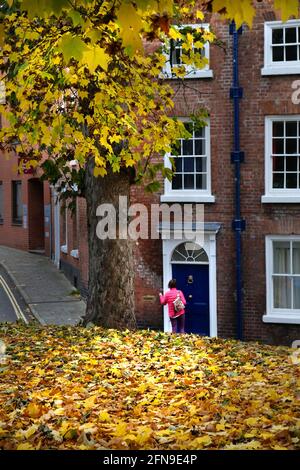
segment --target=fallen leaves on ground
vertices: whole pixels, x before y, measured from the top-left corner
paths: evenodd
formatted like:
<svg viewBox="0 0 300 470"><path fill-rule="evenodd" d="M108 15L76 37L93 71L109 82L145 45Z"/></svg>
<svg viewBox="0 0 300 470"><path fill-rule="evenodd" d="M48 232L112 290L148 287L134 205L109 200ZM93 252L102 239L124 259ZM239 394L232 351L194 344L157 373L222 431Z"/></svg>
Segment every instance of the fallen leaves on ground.
<svg viewBox="0 0 300 470"><path fill-rule="evenodd" d="M142 449L178 450L215 449L275 449L300 449L300 367L291 360L292 349L287 348L200 337L196 335L175 335L154 331L122 332L98 328L60 327L42 327L5 324L0 326L0 338L7 344L6 359L0 366L0 449L40 450L47 449Z"/></svg>

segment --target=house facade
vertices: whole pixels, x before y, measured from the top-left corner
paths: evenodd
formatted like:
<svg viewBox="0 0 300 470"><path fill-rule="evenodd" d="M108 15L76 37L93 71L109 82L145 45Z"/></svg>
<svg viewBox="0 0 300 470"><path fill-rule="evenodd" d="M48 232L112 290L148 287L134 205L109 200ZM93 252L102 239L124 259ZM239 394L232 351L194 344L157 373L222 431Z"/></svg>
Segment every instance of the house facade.
<svg viewBox="0 0 300 470"><path fill-rule="evenodd" d="M134 249L135 271L135 309L139 327L171 330L167 312L159 305L158 292L166 289L170 278L176 278L178 287L183 291L188 301L186 318L188 331L211 336L232 337L289 345L300 337L300 92L300 18L283 24L275 15L268 1L257 3L257 15L252 28L243 27L242 34L237 34L217 15L206 18L205 23L218 37L219 43L206 48L205 53L209 63L202 71L187 71L185 84L170 75L166 68L167 79L175 91L174 115L186 122L192 138L180 141L175 159L176 172L172 183L162 180L162 191L151 195L144 192L142 188L133 186L131 192L131 203L141 203L150 209L152 204L198 204L204 206L204 234L198 243L189 239L188 228L175 222L171 225L171 236L167 236L164 223L158 224L159 239L136 240ZM53 189L51 197L45 199L48 189L44 188L44 202L52 201L50 213L51 227L46 252L85 296L88 284L88 250L84 199L78 199L75 216L65 211L62 215ZM0 243L30 250L29 244L20 245L9 217L4 215L0 231ZM208 111L207 125L201 129L194 128L189 116L198 113L201 108ZM173 44L168 55L174 64L180 63L180 44ZM30 177L26 176L23 190L29 194ZM14 199L3 187L1 199L5 192L6 202ZM6 188L13 188L12 184L7 174ZM197 226L195 218L191 230L197 233ZM0 169L0 188L5 175ZM165 164L170 165L169 156L165 155ZM27 195L22 200L26 206Z"/></svg>

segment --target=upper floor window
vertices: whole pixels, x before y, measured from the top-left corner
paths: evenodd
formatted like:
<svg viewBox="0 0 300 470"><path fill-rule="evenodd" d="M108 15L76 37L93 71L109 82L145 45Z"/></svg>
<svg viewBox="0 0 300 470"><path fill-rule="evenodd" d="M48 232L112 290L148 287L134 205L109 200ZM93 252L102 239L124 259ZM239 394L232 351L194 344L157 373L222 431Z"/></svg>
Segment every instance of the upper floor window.
<svg viewBox="0 0 300 470"><path fill-rule="evenodd" d="M214 202L214 198L211 194L210 167L210 131L209 120L205 127L198 128L190 121L186 121L185 126L191 137L187 139L179 139L171 155L166 155L166 159L165 163L167 167L172 168L170 157L174 160L175 172L172 182L165 180L165 193L161 200L167 202L179 201L192 202Z"/></svg>
<svg viewBox="0 0 300 470"><path fill-rule="evenodd" d="M23 221L23 214L22 193L22 182L20 181L12 181L12 223L18 225L22 225Z"/></svg>
<svg viewBox="0 0 300 470"><path fill-rule="evenodd" d="M291 20L284 23L280 21L268 22L265 23L265 60L264 67L262 70L262 75L275 75L296 74L300 74L300 20Z"/></svg>
<svg viewBox="0 0 300 470"><path fill-rule="evenodd" d="M282 117L266 117L265 156L265 196L262 197L263 202L300 202L300 116L286 116Z"/></svg>
<svg viewBox="0 0 300 470"><path fill-rule="evenodd" d="M198 68L194 65L190 65L184 64L183 55L187 53L185 50L183 40L177 39L171 39L169 44L165 51L166 61L163 73L166 78L178 78L174 72L174 68L184 66L186 73L185 78L209 78L214 76L209 64L210 55L209 42L203 36L203 32L209 32L209 24L191 24L189 25L183 25L180 27L176 27L179 31L191 29L199 31L199 42L204 44L204 48L196 48L197 43L193 46L192 51L195 53L200 53L201 57L205 63L203 68Z"/></svg>

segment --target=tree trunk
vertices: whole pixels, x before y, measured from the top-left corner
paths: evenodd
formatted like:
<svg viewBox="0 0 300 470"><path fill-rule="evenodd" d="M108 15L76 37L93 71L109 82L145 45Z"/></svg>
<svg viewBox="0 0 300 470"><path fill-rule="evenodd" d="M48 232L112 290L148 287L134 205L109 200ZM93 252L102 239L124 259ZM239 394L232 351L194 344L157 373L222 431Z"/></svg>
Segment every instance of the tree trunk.
<svg viewBox="0 0 300 470"><path fill-rule="evenodd" d="M123 330L136 328L136 321L134 311L134 280L133 249L131 240L109 239L102 240L97 237L96 232L97 225L100 220L96 215L97 207L101 204L112 204L115 208L117 216L117 227L118 229L119 196L127 196L128 206L130 198L130 175L125 170L115 174L110 171L104 178L93 176L93 163L89 162L86 169L85 193L87 205L88 238L89 250L89 290L86 314L82 322L85 326L90 322L96 325Z"/></svg>

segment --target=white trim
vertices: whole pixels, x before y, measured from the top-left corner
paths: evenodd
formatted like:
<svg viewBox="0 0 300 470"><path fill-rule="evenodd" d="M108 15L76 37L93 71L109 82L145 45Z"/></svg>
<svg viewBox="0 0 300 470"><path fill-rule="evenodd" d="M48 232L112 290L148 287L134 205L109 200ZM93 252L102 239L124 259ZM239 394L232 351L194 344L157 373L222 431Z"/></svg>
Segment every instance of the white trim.
<svg viewBox="0 0 300 470"><path fill-rule="evenodd" d="M277 115L275 116L265 116L265 195L263 195L261 199L262 203L296 203L300 202L300 189L273 189L272 186L273 179L272 176L272 160L271 156L272 152L272 138L273 134L272 130L273 122L278 121L300 121L300 115Z"/></svg>
<svg viewBox="0 0 300 470"><path fill-rule="evenodd" d="M67 245L62 245L61 248L61 252L67 254L68 254L68 249Z"/></svg>
<svg viewBox="0 0 300 470"><path fill-rule="evenodd" d="M285 66L279 67L271 67L265 68L265 67L261 69L261 75L264 76L289 75L293 75L300 74L300 64L299 67L293 66L287 66L287 62L284 62Z"/></svg>
<svg viewBox="0 0 300 470"><path fill-rule="evenodd" d="M210 120L208 117L207 121L207 125L205 127L205 151L207 167L207 190L201 190L197 189L193 190L172 190L172 182L166 178L164 184L164 193L161 197L161 202L183 202L190 203L194 202L203 203L215 203L215 196L212 195L211 190L211 145L210 124ZM172 169L172 165L170 160L171 154L165 154L164 160L166 168ZM183 118L179 118L183 122L190 122L189 118Z"/></svg>
<svg viewBox="0 0 300 470"><path fill-rule="evenodd" d="M161 202L174 202L195 203L215 203L215 196L211 195L203 196L197 194L196 195L197 191L195 191L191 194L187 194L190 192L185 192L183 195L183 191L177 191L179 195L176 195L176 191L172 190L174 194L170 195L162 195L161 198Z"/></svg>
<svg viewBox="0 0 300 470"><path fill-rule="evenodd" d="M263 323L285 323L296 324L300 323L300 310L290 309L279 309L273 307L273 284L272 280L273 272L273 241L300 241L300 235L293 235L289 236L279 235L268 235L265 239L265 252L266 274L266 312L263 318Z"/></svg>
<svg viewBox="0 0 300 470"><path fill-rule="evenodd" d="M211 78L213 78L213 72L210 68L210 43L207 41L204 46L205 57L208 61L207 65L201 69L195 69L191 66L185 65L187 73L185 79ZM178 80L178 77L172 75L171 70L171 66L169 60L170 58L168 52L165 53L166 61L165 65L163 69L163 78L169 79L173 79ZM172 25L173 27L178 29L186 27L190 27L194 29L201 28L209 30L210 26L207 22L202 24L184 24L180 26Z"/></svg>
<svg viewBox="0 0 300 470"><path fill-rule="evenodd" d="M265 22L264 27L264 66L261 71L262 76L275 75L279 75L300 74L300 61L289 61L273 62L272 57L272 31L277 28L284 29L288 27L300 27L300 19L290 20L286 22L279 21L275 21Z"/></svg>
<svg viewBox="0 0 300 470"><path fill-rule="evenodd" d="M280 314L282 315L274 315L268 314L263 316L263 322L266 323L272 323L291 324L300 324L300 316L286 315Z"/></svg>
<svg viewBox="0 0 300 470"><path fill-rule="evenodd" d="M300 203L300 193L299 196L270 196L266 195L262 196L261 201L263 203Z"/></svg>
<svg viewBox="0 0 300 470"><path fill-rule="evenodd" d="M57 268L59 268L60 264L60 250L61 252L60 245L60 202L58 196L58 194L54 187L52 189L52 200L54 215L54 263Z"/></svg>
<svg viewBox="0 0 300 470"><path fill-rule="evenodd" d="M218 333L217 324L217 277L216 254L216 238L217 232L205 232L204 237L204 244L203 248L207 253L209 260L209 298L210 320L210 337L216 337ZM169 282L172 277L172 267L171 258L174 250L177 246L186 241L185 239L168 239L163 241L163 283L164 291L167 291ZM164 308L164 332L172 332L171 323L168 314L167 305ZM176 238L176 227L174 230L174 235Z"/></svg>

